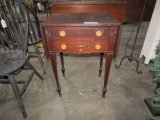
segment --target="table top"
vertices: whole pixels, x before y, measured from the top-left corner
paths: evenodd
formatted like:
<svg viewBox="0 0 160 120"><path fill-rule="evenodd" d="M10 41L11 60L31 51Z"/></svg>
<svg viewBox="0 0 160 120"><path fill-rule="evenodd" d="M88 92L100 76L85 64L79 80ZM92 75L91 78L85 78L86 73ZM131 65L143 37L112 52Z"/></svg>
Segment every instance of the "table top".
<svg viewBox="0 0 160 120"><path fill-rule="evenodd" d="M54 14L47 20L43 23L42 22L42 26L120 26L120 23L109 14L107 13L56 13Z"/></svg>

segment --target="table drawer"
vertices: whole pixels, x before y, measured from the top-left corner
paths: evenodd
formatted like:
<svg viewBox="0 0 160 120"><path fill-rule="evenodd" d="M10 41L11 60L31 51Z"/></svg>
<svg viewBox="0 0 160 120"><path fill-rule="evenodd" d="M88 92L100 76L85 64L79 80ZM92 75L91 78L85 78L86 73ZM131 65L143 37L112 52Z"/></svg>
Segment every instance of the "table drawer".
<svg viewBox="0 0 160 120"><path fill-rule="evenodd" d="M72 39L83 38L96 39L94 38L98 39L105 38L110 38L111 34L111 33L115 32L117 33L118 28L116 27L93 27L89 26L91 27L47 27L45 31L46 37L48 39Z"/></svg>
<svg viewBox="0 0 160 120"><path fill-rule="evenodd" d="M54 43L54 49L55 47L54 51L57 52L63 52L78 53L92 53L103 52L107 52L108 48L108 45L105 43L71 43L57 42L58 43Z"/></svg>

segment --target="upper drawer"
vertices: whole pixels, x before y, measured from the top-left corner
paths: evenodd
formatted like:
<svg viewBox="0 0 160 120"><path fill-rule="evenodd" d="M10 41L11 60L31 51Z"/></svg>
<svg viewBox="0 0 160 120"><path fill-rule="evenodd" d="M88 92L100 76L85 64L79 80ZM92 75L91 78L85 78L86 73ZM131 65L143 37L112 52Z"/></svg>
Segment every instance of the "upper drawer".
<svg viewBox="0 0 160 120"><path fill-rule="evenodd" d="M94 39L92 38L96 39L98 38L100 39L113 37L113 38L117 36L118 32L118 27L92 27L88 26L90 27L46 27L45 30L46 38L49 39L53 39L51 38L58 39L68 39L66 38L77 39L85 38Z"/></svg>

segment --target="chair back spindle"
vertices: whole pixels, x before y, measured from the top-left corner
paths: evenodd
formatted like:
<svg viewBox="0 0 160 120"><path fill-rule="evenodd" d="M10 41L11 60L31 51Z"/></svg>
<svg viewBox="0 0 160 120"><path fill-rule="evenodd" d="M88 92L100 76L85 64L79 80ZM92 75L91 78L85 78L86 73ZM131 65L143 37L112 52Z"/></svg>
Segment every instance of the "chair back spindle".
<svg viewBox="0 0 160 120"><path fill-rule="evenodd" d="M45 74L46 72L43 61L42 59L44 55L43 53L41 54L39 50L39 46L42 47L43 47L43 44L41 43L42 41L40 29L40 23L37 15L34 11L32 7L24 0L21 0L21 1L25 7L26 12L27 10L28 21L29 19L28 34L28 46L33 46L35 49L35 53L38 58L39 62L44 73Z"/></svg>
<svg viewBox="0 0 160 120"><path fill-rule="evenodd" d="M19 50L23 52L23 56L26 56L27 54L27 48L28 26L28 17L26 13L25 9L22 3L18 0L0 0L0 7L1 5L0 14L1 28L0 30L1 42L4 49L5 50L9 49L10 50Z"/></svg>

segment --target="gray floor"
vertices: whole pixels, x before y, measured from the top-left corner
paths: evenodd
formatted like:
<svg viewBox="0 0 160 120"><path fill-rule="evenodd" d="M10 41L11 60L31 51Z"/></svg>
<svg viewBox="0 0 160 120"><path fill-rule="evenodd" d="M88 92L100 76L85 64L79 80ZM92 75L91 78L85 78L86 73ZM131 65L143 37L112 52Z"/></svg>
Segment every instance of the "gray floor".
<svg viewBox="0 0 160 120"><path fill-rule="evenodd" d="M136 62L129 62L126 58L123 62L122 65L119 69L115 69L114 65L120 61L124 54L125 45L133 28L133 24L125 24L123 27L121 42L118 55L116 62L112 62L112 65L109 77L108 87L108 91L105 98L101 98L101 91L103 83L103 77L98 77L99 59L99 55L65 55L65 61L66 77L63 77L61 73L61 67L59 59L59 55L57 55L59 77L63 95L60 99L56 91L55 79L52 72L51 64L44 59L45 67L48 73L44 75L38 62L37 58L32 58L30 59L32 63L36 68L43 76L45 80L42 81L35 75L26 92L23 97L23 99L28 116L27 120L148 120L152 119L156 120L160 120L159 116L154 118L144 103L144 99L147 98L152 97L155 86L152 82L152 75L149 71L149 67L141 63L139 69L143 71L143 75L139 75L135 72L136 66ZM0 120L23 120L23 118L16 100L10 85L0 85ZM143 43L149 23L150 22L143 22L140 29L138 38L134 53L134 57L138 58L140 62L143 62L143 59L139 59L139 56ZM127 51L128 56L132 47L136 31L135 29L133 36L130 42ZM21 78L25 78L30 71L24 71L17 77Z"/></svg>

